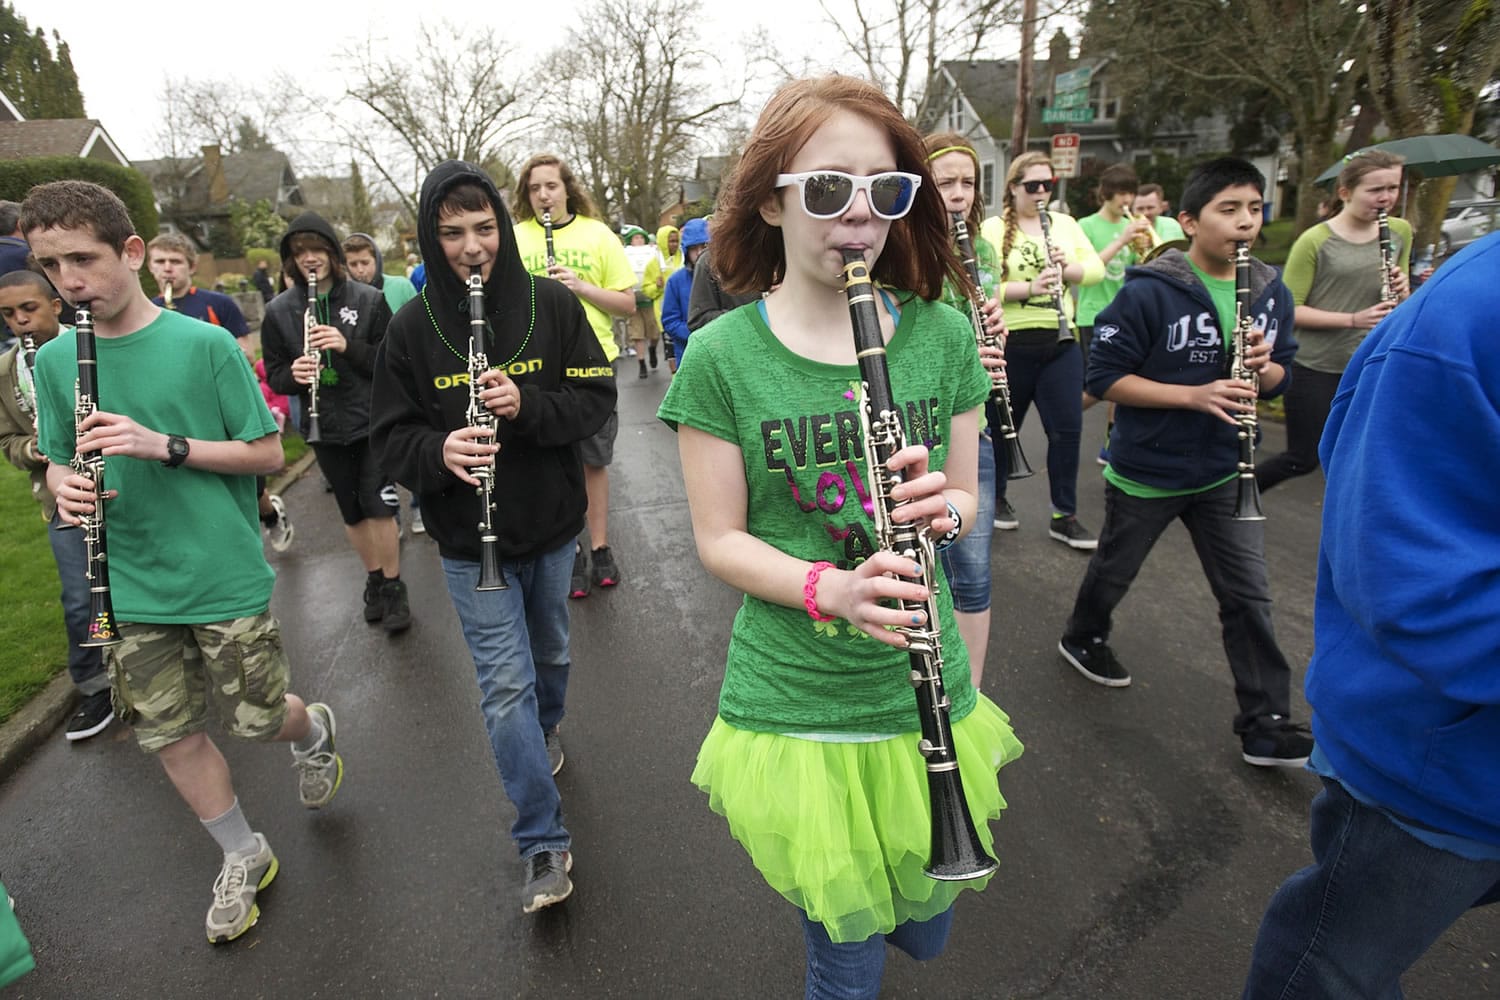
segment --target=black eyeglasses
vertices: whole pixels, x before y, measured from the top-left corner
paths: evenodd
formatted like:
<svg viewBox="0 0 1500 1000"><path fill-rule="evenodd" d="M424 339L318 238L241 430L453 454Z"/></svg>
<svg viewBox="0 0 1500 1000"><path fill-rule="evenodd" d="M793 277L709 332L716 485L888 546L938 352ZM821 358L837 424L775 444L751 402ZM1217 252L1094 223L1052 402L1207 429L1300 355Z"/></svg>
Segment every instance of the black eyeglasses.
<svg viewBox="0 0 1500 1000"><path fill-rule="evenodd" d="M1045 192L1052 192L1055 182L1051 179L1045 179L1043 180L1031 180L1021 182L1021 185L1028 194L1037 194Z"/></svg>
<svg viewBox="0 0 1500 1000"><path fill-rule="evenodd" d="M896 171L889 171L866 176L854 176L840 171L825 170L777 175L776 187L797 186L800 191L803 210L811 217L817 219L835 218L845 213L852 206L857 191L865 191L871 210L879 217L890 220L899 219L910 211L922 179L917 175Z"/></svg>

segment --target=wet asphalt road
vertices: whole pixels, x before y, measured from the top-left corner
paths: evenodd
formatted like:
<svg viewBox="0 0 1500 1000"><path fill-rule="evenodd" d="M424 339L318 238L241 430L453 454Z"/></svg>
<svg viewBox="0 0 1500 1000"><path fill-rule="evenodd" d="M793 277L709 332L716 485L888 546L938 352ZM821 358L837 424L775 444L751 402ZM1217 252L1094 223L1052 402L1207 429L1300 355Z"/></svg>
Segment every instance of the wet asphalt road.
<svg viewBox="0 0 1500 1000"><path fill-rule="evenodd" d="M273 609L282 620L296 691L335 706L347 777L335 802L320 813L299 808L287 749L221 741L250 821L268 836L283 865L256 927L234 945L212 949L202 935L218 851L123 728L74 747L55 737L0 788L0 862L40 965L8 994L19 998L800 997L803 955L795 911L767 888L687 777L712 716L735 597L696 561L672 433L653 418L667 381L665 368L644 383L622 358L621 429L612 476L611 539L626 582L573 605L573 663L561 788L576 851L575 896L540 916L519 911L520 868L506 834L512 817L487 750L469 661L430 540L409 537L402 551L416 625L393 640L359 616L362 573L313 474L287 492L298 540L280 557ZM986 893L964 897L947 955L922 967L892 952L884 989L887 997L1210 998L1237 996L1260 914L1278 882L1307 861L1306 810L1318 784L1307 772L1268 772L1243 765L1230 726L1234 703L1211 597L1180 526L1166 533L1121 609L1113 644L1135 677L1132 688L1110 691L1087 683L1060 661L1054 645L1088 558L1046 538L1046 485L1041 475L1011 488L1023 526L994 538L995 620L984 689L1011 714L1027 753L1000 775L1010 808L995 828L1003 868ZM1289 482L1267 497L1268 551L1280 637L1294 665L1308 660L1321 479ZM1408 997L1447 1000L1500 996L1500 912L1476 912L1448 931L1406 979ZM1080 517L1094 531L1102 524L1102 486L1086 446ZM1031 416L1023 439L1033 466L1044 466L1039 422ZM1086 442L1102 438L1102 412L1086 414ZM1267 451L1283 443L1272 426Z"/></svg>

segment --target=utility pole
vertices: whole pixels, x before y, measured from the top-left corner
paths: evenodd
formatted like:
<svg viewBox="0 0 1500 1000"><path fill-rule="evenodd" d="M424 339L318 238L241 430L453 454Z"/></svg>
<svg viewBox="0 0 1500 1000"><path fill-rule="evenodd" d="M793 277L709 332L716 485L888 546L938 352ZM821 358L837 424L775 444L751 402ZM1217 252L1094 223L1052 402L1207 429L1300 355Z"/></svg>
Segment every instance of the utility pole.
<svg viewBox="0 0 1500 1000"><path fill-rule="evenodd" d="M1018 74L1016 102L1013 115L1010 160L1014 159L1026 152L1029 129L1030 106L1033 94L1033 52L1035 44L1037 13L1037 0L1023 0L1023 11L1021 29L1021 45Z"/></svg>

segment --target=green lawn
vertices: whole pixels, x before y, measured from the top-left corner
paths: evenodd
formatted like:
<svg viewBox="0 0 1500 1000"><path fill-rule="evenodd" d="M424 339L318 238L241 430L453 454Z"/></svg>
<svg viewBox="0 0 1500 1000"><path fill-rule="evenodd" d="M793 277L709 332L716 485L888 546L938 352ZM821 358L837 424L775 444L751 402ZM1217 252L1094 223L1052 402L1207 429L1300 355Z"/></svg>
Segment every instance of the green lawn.
<svg viewBox="0 0 1500 1000"><path fill-rule="evenodd" d="M5 608L0 614L0 723L9 718L66 666L67 643L59 594L60 587L45 524L31 495L28 475L8 465L0 464L0 593L5 594Z"/></svg>

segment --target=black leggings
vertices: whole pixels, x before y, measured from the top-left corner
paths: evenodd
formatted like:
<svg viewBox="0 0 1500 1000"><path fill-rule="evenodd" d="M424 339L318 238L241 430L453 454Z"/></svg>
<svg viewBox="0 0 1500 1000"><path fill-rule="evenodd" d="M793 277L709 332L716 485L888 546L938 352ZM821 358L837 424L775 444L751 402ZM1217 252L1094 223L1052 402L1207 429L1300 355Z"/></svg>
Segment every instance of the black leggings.
<svg viewBox="0 0 1500 1000"><path fill-rule="evenodd" d="M1287 451L1256 464L1256 481L1263 493L1286 479L1308 474L1319 467L1318 447L1342 374L1315 371L1294 363L1291 367L1291 382L1284 396L1287 443Z"/></svg>

